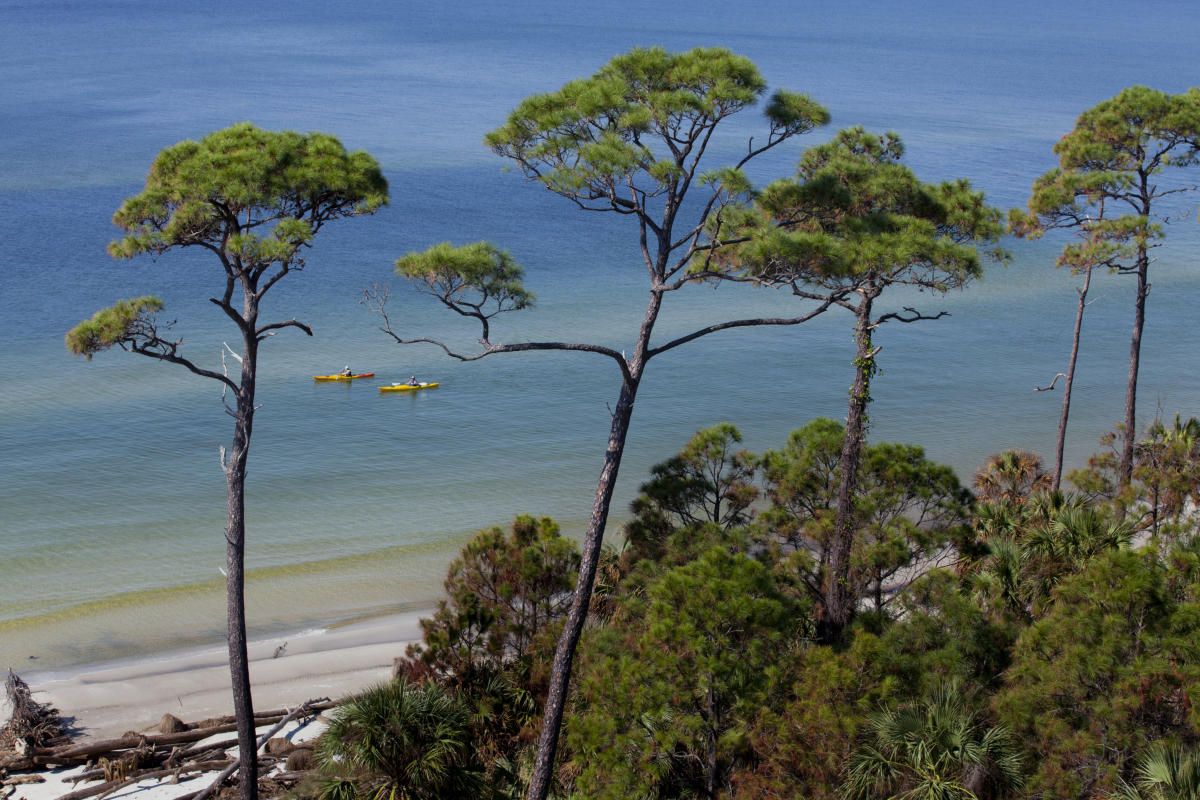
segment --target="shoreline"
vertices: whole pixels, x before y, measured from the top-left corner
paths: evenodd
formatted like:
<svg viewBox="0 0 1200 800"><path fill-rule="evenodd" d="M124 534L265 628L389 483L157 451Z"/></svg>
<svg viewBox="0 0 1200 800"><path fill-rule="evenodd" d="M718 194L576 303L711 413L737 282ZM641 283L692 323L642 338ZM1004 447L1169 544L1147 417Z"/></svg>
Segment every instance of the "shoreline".
<svg viewBox="0 0 1200 800"><path fill-rule="evenodd" d="M225 646L196 647L43 672L32 672L24 676L40 701L53 704L79 728L80 741L119 735L128 731L142 732L156 727L163 714L170 713L188 722L233 713ZM394 658L402 656L407 645L421 638L419 620L432 614L430 608L361 618L252 641L249 646L251 678L256 709L295 705L313 697L330 696L333 700L389 678ZM0 705L0 715L7 716L7 708ZM276 656L276 650L286 642L283 652Z"/></svg>

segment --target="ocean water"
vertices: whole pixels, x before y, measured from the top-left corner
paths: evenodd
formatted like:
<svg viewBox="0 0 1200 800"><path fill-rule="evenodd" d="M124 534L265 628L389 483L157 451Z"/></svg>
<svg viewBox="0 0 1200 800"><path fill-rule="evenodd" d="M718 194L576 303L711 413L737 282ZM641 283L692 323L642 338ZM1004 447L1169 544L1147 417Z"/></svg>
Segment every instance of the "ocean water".
<svg viewBox="0 0 1200 800"><path fill-rule="evenodd" d="M397 348L358 302L363 287L388 279L394 258L437 241L494 240L524 264L539 306L501 322L497 340L565 338L629 347L643 307L642 274L629 221L585 214L512 174L480 141L525 94L553 89L635 45L726 46L755 60L772 86L809 92L831 110L833 126L788 145L753 167L759 182L789 173L803 148L852 123L902 134L912 166L927 180L967 176L1000 207L1023 205L1031 180L1053 164L1051 147L1080 111L1136 82L1176 92L1200 82L1195 59L1200 23L1189 3L765 2L746 8L719 2L292 3L0 2L0 545L0 666L52 668L212 641L221 637L224 487L216 454L231 434L216 385L171 366L115 352L86 363L66 355L61 336L73 323L122 296L159 293L194 359L213 366L230 331L207 302L215 266L193 253L116 263L105 255L112 213L162 147L246 119L264 127L327 131L379 158L392 185L392 204L381 213L323 231L304 272L288 278L268 300L267 314L308 320L316 336L281 334L264 347L248 499L251 628L255 637L434 600L450 557L472 532L522 513L550 514L578 533L588 513L618 379L609 361L584 354L502 356L460 365L428 347ZM915 299L953 315L935 323L885 328L871 435L921 444L965 478L988 454L1011 446L1051 451L1060 397L1032 392L1062 367L1069 344L1075 280L1052 267L1061 240L1011 244L1014 260L959 296ZM731 331L654 361L637 407L616 501L619 518L651 464L671 454L696 429L725 419L739 425L753 451L773 447L814 415L842 416L852 345L847 317L832 313L802 328ZM1142 415L1196 414L1200 392L1193 322L1199 279L1195 204L1181 206L1155 264L1140 395ZM1102 275L1088 311L1068 456L1079 465L1121 415L1132 292L1129 279ZM669 298L662 337L736 315L789 314L799 306L781 293L694 288ZM393 310L405 330L469 344L475 331L398 285ZM443 388L411 396L381 396L374 383L315 386L310 377L348 364L386 380L439 379ZM718 143L713 164L738 152L760 128L757 114L745 114Z"/></svg>

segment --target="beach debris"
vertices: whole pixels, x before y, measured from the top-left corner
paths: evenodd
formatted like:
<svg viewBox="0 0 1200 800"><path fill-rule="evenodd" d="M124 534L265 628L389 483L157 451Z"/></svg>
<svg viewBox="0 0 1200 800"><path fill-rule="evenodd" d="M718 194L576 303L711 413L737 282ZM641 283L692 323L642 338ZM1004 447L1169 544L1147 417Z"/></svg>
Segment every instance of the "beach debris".
<svg viewBox="0 0 1200 800"><path fill-rule="evenodd" d="M8 800L20 784L41 782L41 775L22 775L10 784L4 769L19 771L39 770L51 767L83 767L82 771L66 780L78 787L58 800L85 800L106 797L129 786L154 781L178 784L202 778L200 790L180 796L176 800L201 800L218 796L225 782L235 783L239 761L228 752L237 745L235 719L231 714L191 724L165 714L159 728L173 728L171 733L143 734L132 732L112 739L74 744L68 742L49 747L28 744L22 755L6 758L0 752L0 800ZM260 750L274 739L278 756L269 752L260 757L264 770L263 779L276 795L303 777L306 766L312 764L310 748L296 748L291 741L277 735L290 723L298 719L308 720L338 704L320 696L295 707L255 713L256 727L272 726L257 739ZM268 767L283 771L272 775L265 774Z"/></svg>
<svg viewBox="0 0 1200 800"><path fill-rule="evenodd" d="M274 737L267 741L266 746L266 752L271 755L285 756L298 747L286 737Z"/></svg>
<svg viewBox="0 0 1200 800"><path fill-rule="evenodd" d="M187 724L172 714L167 713L162 716L158 726L159 732L164 734L177 733L188 730Z"/></svg>
<svg viewBox="0 0 1200 800"><path fill-rule="evenodd" d="M107 795L127 786L146 780L161 779L169 779L173 784L200 777L207 772L229 765L228 759L219 761L199 762L180 767L148 770L122 778L77 790L61 796L57 800L85 800L92 797Z"/></svg>
<svg viewBox="0 0 1200 800"><path fill-rule="evenodd" d="M313 747L298 747L287 754L285 765L285 770L290 773L303 772L312 769L315 764L314 751Z"/></svg>
<svg viewBox="0 0 1200 800"><path fill-rule="evenodd" d="M302 716L311 716L315 714L314 710L317 706L328 702L329 698L321 698L314 700L310 700L298 707L287 715L270 730L257 739L258 750L262 749L266 743L288 724L292 719ZM239 759L234 759L232 763L222 771L208 788L192 796L189 800L203 800L217 792L239 767Z"/></svg>
<svg viewBox="0 0 1200 800"><path fill-rule="evenodd" d="M2 772L0 772L0 800L6 800L16 794L19 786L44 783L47 779L40 775L25 775L8 777Z"/></svg>
<svg viewBox="0 0 1200 800"><path fill-rule="evenodd" d="M140 734L132 732L116 738L57 748L38 748L33 751L32 760L39 765L59 765L68 766L81 764L90 759L145 747L163 751L168 756L170 746L198 742L218 734L236 731L236 719L232 716L206 720L202 723L187 724L187 730L169 734ZM256 727L273 724L292 719L300 709L314 714L333 707L337 704L323 697L298 706L296 710L282 709L254 714Z"/></svg>
<svg viewBox="0 0 1200 800"><path fill-rule="evenodd" d="M60 766L85 768L68 780L78 787L59 800L82 800L105 797L125 787L145 781L164 781L175 784L200 778L210 779L209 785L177 800L201 800L215 796L238 769L239 761L226 752L237 745L236 738L220 737L222 733L236 733L236 722L233 716L215 718L189 724L167 713L160 722L161 734L142 734L131 732L117 738L78 744L68 743L50 747L28 744L21 755L5 760L0 753L0 800L4 800L13 786L45 780L39 775L26 775L8 778L4 769L29 770ZM312 762L312 748L297 748L288 738L276 736L290 723L301 718L310 718L338 704L320 696L295 707L255 713L256 727L273 726L257 739L260 750L266 748L263 766L288 764L283 775L263 776L278 787L297 781Z"/></svg>
<svg viewBox="0 0 1200 800"><path fill-rule="evenodd" d="M10 718L0 731L0 768L7 767L10 760L28 758L36 748L60 745L70 742L70 725L53 706L36 701L28 684L10 669L4 686L11 713Z"/></svg>

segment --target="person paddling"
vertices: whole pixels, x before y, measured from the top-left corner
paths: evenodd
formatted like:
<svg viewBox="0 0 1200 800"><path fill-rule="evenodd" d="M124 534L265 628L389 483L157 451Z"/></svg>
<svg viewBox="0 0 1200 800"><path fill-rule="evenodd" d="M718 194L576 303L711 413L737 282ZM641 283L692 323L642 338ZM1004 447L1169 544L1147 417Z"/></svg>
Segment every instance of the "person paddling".
<svg viewBox="0 0 1200 800"><path fill-rule="evenodd" d="M412 386L419 386L420 382L416 379L415 375L411 375L407 385Z"/></svg>
<svg viewBox="0 0 1200 800"><path fill-rule="evenodd" d="M340 374L345 377L352 377L353 373L349 365L346 365L343 369Z"/></svg>

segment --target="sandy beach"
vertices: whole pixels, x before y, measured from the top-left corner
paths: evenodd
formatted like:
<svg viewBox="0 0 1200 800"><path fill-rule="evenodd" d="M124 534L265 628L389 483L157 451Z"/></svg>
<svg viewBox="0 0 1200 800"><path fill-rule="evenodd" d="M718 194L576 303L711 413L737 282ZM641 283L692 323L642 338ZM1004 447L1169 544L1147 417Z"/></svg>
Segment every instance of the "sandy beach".
<svg viewBox="0 0 1200 800"><path fill-rule="evenodd" d="M73 717L85 738L105 737L154 727L165 712L189 721L233 713L225 648L221 645L125 662L113 662L48 673L31 673L25 676L40 700L54 704L66 716ZM262 709L294 705L317 696L339 697L389 677L393 658L402 655L408 643L420 638L419 619L429 612L411 612L252 642L249 647L255 706Z"/></svg>
<svg viewBox="0 0 1200 800"><path fill-rule="evenodd" d="M143 732L155 729L163 713L170 713L188 722L233 713L225 648L216 646L121 662L111 662L55 672L31 673L26 677L39 700L53 704L80 729L80 741L117 736L128 731ZM389 615L344 625L255 641L250 645L251 671L256 709L292 707L312 698L345 696L389 677L393 659L403 653L407 644L420 638L419 620L429 611ZM44 783L20 786L15 798L50 800L77 788L69 779L82 768L43 772ZM203 778L181 784L150 781L128 787L110 797L170 798L187 794L203 786ZM304 725L292 723L280 734L296 742L312 740L326 725L322 716ZM0 717L7 718L9 710L0 704Z"/></svg>

